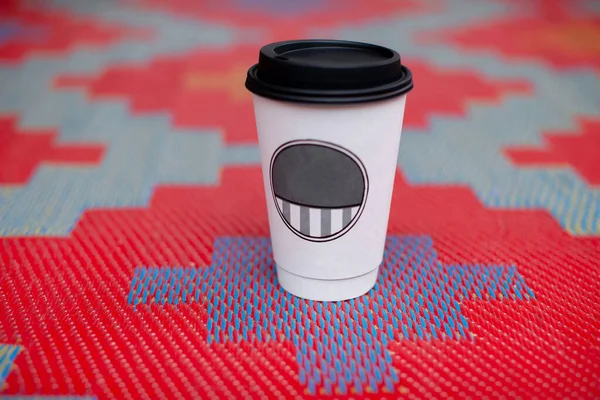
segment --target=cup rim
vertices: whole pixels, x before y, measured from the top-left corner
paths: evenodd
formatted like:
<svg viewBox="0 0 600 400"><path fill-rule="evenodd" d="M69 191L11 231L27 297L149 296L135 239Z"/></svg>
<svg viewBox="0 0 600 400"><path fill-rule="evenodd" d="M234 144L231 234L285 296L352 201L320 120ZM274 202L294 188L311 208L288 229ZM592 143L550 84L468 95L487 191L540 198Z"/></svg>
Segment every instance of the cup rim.
<svg viewBox="0 0 600 400"><path fill-rule="evenodd" d="M400 55L396 51L375 44L338 40L320 40L299 40L276 42L262 47L259 54L259 61L248 69L245 83L245 87L254 94L275 100L304 103L323 104L339 104L362 103L382 100L403 95L413 89L412 72L401 63ZM301 50L327 49L346 50L359 50L369 54L375 54L374 58L367 61L354 59L347 62L332 62L326 57L335 58L335 55L328 55L312 64L304 59L289 59L283 56L288 53L277 50L287 46L296 46Z"/></svg>

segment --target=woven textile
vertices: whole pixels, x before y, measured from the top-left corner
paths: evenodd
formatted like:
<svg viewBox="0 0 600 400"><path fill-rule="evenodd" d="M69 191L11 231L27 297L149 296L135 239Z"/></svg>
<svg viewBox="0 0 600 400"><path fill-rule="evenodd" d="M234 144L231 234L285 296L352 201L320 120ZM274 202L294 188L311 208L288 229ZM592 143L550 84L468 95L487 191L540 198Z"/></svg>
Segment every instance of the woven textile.
<svg viewBox="0 0 600 400"><path fill-rule="evenodd" d="M344 0L227 0L19 1L0 1L0 398L154 399L171 398L305 398L326 399L459 398L600 399L600 8L594 0ZM247 68L255 61L261 45L278 39L326 37L372 42L395 48L414 74L415 88L408 96L385 253L376 285L367 295L347 302L321 303L298 299L280 289L275 276L251 99L243 84Z"/></svg>

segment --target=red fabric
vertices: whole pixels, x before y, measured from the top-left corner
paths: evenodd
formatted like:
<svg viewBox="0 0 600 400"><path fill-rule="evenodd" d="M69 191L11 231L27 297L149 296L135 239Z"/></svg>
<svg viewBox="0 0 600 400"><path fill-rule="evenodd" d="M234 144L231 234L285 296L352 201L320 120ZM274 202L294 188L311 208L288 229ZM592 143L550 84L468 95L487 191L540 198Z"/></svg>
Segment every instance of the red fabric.
<svg viewBox="0 0 600 400"><path fill-rule="evenodd" d="M260 1L132 0L113 5L150 19L159 26L180 21L227 30L235 42L226 48L195 48L142 61L120 62L118 45L130 39L151 47L156 33L106 22L106 15L91 18L63 9L50 11L11 0L0 4L0 110L8 115L0 116L0 395L94 396L99 399L228 398L453 398L600 399L600 239L598 229L598 118L575 116L582 124L572 132L539 132L543 145L510 145L493 150L505 158L481 171L484 188L470 181L463 186L444 181L455 166L436 170L427 143L416 141L436 137L418 134L438 123L470 118L473 103L493 113L509 96L536 100L536 83L484 74L489 65L448 70L426 57L402 57L416 78L405 116L405 130L411 130L414 147L402 150L423 152L423 168L426 184L413 183L405 165L397 172L388 231L393 237L425 237L431 240L441 269L461 266L513 268L533 295L493 298L486 292L462 299L449 282L440 297L460 298L459 307L451 302L446 314L458 314L469 324L464 336L417 337L397 326L393 342L382 344L398 381L357 391L317 384L312 392L302 376L302 350L281 332L315 313L327 328L345 330L351 321L327 321L332 306L303 302L300 315L285 314L274 288L264 294L250 319L263 323L270 315L264 304L280 307L277 322L289 318L269 342L252 333L238 343L215 340L213 323L244 304L222 297L223 314L205 286L193 302L130 304L136 272L146 267L179 268L201 272L222 267L224 276L238 262L250 269L260 261L254 252L214 260L216 243L223 237L267 238L269 232L260 166L228 166L258 153L250 95L243 89L244 71L255 59L260 42L333 33L335 28L382 29L383 35L394 35L397 24L444 22L444 28L428 27L409 39L412 46L432 46L430 56L452 51L453 56L493 53L494 61L526 63L558 77L591 82L600 62L598 17L584 12L587 2L498 0L514 14L459 20L462 14L444 1L387 0L304 3L293 13ZM187 174L177 184L167 183L171 169L121 181L102 172L105 167L131 178L128 162L135 157L112 138L105 142L65 143L59 126L20 129L21 122L35 120L28 104L73 91L82 94L83 110L104 107L94 122L126 137L132 124L166 114L165 135L157 129L148 135L157 147L175 146L165 159L191 166L185 135L220 132L222 139L209 150L218 154L218 183L201 185ZM481 199L492 193L504 174L542 169L541 178L523 174L530 180L549 179L556 163L570 166L574 173L535 199L516 181L513 198L503 209L483 204ZM32 96L22 86L22 71L38 71L85 48L90 57L77 53L72 62L98 62L90 48L109 54L107 64L83 74L68 64ZM57 164L71 172L94 168L98 181L65 185L64 197L49 203L45 196L70 175L53 175L34 186L34 178L44 163ZM400 308L407 303L406 291L422 302L428 284L408 271ZM99 194L86 198L98 182L124 193L147 190L144 199ZM378 320L384 313L373 297L365 297L362 313ZM42 228L62 218L68 228L63 236L45 237ZM64 129L81 118L76 106L53 120ZM582 198L588 202L565 217L559 210ZM4 358L6 345L21 346L13 362ZM128 107L126 116L106 111L115 104ZM422 249L416 249L411 258L429 261ZM160 165L165 151L146 155ZM148 190L130 187L135 178L147 185ZM100 123L103 114L124 118ZM585 221L587 236L572 221ZM333 335L312 340L314 348ZM76 223L63 215L75 209ZM29 221L28 212L38 216L46 221ZM224 284L229 289L239 283L232 279ZM310 368L319 370L323 356Z"/></svg>
<svg viewBox="0 0 600 400"><path fill-rule="evenodd" d="M298 381L294 346L290 343L207 344L206 309L202 302L187 305L139 306L135 311L125 302L134 266L141 265L205 266L210 263L213 239L221 235L266 236L268 229L259 168L226 170L220 186L211 188L159 187L149 209L87 211L69 239L4 239L0 248L5 274L0 284L1 342L31 343L17 359L15 369L8 377L5 393L92 393L100 397L242 397L245 393L275 397L279 394L307 396ZM415 396L498 397L593 398L599 395L598 380L600 313L595 301L599 294L598 273L599 238L574 238L563 232L546 212L485 210L466 188L432 188L407 185L399 174L396 182L389 232L402 235L425 233L432 236L439 258L445 263L495 263L516 265L537 298L532 302L468 301L461 306L475 340L403 341L389 345L400 380L396 394L409 393ZM363 397L386 396L382 392Z"/></svg>
<svg viewBox="0 0 600 400"><path fill-rule="evenodd" d="M102 146L55 144L56 134L48 131L26 132L18 132L14 118L0 118L0 183L7 184L24 184L32 176L41 162L51 163L59 165L64 164L97 164L101 159L104 150Z"/></svg>
<svg viewBox="0 0 600 400"><path fill-rule="evenodd" d="M590 185L600 185L600 168L598 168L597 161L600 149L600 122L583 120L581 124L581 129L579 133L565 132L554 132L544 135L546 145L545 148L533 148L527 149L523 147L506 150L508 155L517 165L528 166L561 165L572 166Z"/></svg>

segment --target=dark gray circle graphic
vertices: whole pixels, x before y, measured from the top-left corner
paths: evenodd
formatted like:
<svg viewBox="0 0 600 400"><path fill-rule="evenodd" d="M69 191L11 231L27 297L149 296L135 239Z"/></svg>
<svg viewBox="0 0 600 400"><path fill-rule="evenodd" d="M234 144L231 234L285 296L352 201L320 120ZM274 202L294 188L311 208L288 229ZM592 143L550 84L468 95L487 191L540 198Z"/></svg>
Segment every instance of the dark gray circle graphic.
<svg viewBox="0 0 600 400"><path fill-rule="evenodd" d="M299 140L283 144L273 154L270 167L270 175L273 197L280 215L286 225L297 235L307 240L316 241L329 241L341 236L351 229L362 213L368 192L368 180L366 171L360 159L350 151L332 143L314 140Z"/></svg>

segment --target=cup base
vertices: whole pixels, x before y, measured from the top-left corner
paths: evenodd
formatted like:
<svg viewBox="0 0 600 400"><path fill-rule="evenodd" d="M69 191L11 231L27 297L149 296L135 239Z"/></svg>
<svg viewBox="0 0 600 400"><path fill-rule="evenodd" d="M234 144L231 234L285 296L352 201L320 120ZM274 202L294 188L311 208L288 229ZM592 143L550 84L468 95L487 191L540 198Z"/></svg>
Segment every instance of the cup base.
<svg viewBox="0 0 600 400"><path fill-rule="evenodd" d="M364 295L373 288L376 282L379 267L365 274L355 277L336 280L327 280L304 277L289 272L278 266L276 268L279 282L283 289L295 296L308 300L323 301L340 301L349 300Z"/></svg>

